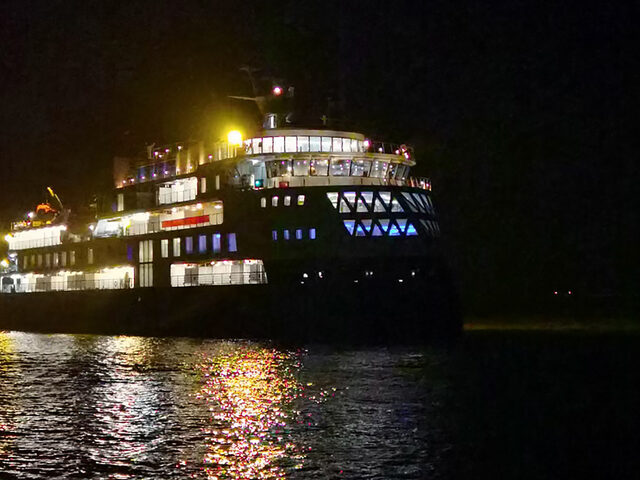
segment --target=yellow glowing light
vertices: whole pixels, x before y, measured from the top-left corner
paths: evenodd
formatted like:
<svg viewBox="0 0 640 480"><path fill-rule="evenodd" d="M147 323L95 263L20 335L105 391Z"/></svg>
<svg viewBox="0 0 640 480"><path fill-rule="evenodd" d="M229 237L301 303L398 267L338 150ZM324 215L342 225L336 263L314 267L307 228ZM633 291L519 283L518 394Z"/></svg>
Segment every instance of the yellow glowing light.
<svg viewBox="0 0 640 480"><path fill-rule="evenodd" d="M1 261L0 262L0 266L4 268L6 268L10 265L9 264L8 260L4 259Z"/></svg>
<svg viewBox="0 0 640 480"><path fill-rule="evenodd" d="M4 240L8 243L13 239L13 236L11 234L7 234L4 236Z"/></svg>
<svg viewBox="0 0 640 480"><path fill-rule="evenodd" d="M229 144L237 146L241 146L242 144L242 133L236 130L233 130L228 133L227 137Z"/></svg>

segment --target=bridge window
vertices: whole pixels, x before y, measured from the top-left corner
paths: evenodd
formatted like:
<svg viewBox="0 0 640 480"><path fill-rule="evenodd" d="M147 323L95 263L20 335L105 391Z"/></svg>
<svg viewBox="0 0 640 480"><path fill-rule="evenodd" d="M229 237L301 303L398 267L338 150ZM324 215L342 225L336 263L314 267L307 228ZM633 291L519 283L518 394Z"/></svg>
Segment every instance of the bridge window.
<svg viewBox="0 0 640 480"><path fill-rule="evenodd" d="M321 137L315 136L313 136L309 138L310 146L310 151L313 152L320 152L321 148Z"/></svg>
<svg viewBox="0 0 640 480"><path fill-rule="evenodd" d="M297 160L292 163L294 163L293 168L293 172L294 176L308 176L309 174L309 160Z"/></svg>
<svg viewBox="0 0 640 480"><path fill-rule="evenodd" d="M272 153L273 151L273 137L264 137L262 140L262 149L263 153Z"/></svg>
<svg viewBox="0 0 640 480"><path fill-rule="evenodd" d="M299 136L297 140L297 147L299 152L308 152L309 150L309 137L305 136Z"/></svg>
<svg viewBox="0 0 640 480"><path fill-rule="evenodd" d="M332 150L332 142L331 137L322 137L322 152L331 152Z"/></svg>
<svg viewBox="0 0 640 480"><path fill-rule="evenodd" d="M332 159L331 164L331 176L348 176L350 168L350 160L346 159Z"/></svg>
<svg viewBox="0 0 640 480"><path fill-rule="evenodd" d="M311 159L310 176L327 176L329 167L329 159Z"/></svg>
<svg viewBox="0 0 640 480"><path fill-rule="evenodd" d="M351 176L368 176L371 166L371 161L364 159L354 159L351 164Z"/></svg>
<svg viewBox="0 0 640 480"><path fill-rule="evenodd" d="M285 151L288 152L296 152L297 150L297 137L293 136L289 136L285 137Z"/></svg>
<svg viewBox="0 0 640 480"><path fill-rule="evenodd" d="M332 147L332 151L335 152L341 152L342 150L342 139L340 138L334 137L333 140Z"/></svg>
<svg viewBox="0 0 640 480"><path fill-rule="evenodd" d="M280 136L278 137L273 137L274 142L274 146L273 149L274 153L283 153L284 151L284 137Z"/></svg>

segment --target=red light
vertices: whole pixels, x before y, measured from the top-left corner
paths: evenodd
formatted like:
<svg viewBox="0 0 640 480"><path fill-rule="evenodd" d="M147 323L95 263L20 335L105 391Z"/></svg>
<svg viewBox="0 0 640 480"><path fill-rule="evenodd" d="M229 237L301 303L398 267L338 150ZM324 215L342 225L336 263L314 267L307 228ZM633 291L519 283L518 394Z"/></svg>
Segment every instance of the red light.
<svg viewBox="0 0 640 480"><path fill-rule="evenodd" d="M568 291L568 295L572 295L572 291Z"/></svg>
<svg viewBox="0 0 640 480"><path fill-rule="evenodd" d="M273 93L276 97L277 96L281 95L283 91L281 87L277 86L276 85L273 89Z"/></svg>

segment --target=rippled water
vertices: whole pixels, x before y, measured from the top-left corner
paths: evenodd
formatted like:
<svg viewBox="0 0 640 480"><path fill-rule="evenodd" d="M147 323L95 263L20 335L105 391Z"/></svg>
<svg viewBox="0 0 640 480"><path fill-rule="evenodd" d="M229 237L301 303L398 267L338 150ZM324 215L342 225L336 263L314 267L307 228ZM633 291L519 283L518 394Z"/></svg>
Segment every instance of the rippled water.
<svg viewBox="0 0 640 480"><path fill-rule="evenodd" d="M319 346L289 349L251 342L80 335L48 335L0 331L0 478L409 478L574 478L578 476L627 479L638 467L640 385L638 336L527 333L519 332L468 332L462 343L452 350L401 348L338 349Z"/></svg>
<svg viewBox="0 0 640 480"><path fill-rule="evenodd" d="M404 350L390 352L383 349L337 352L318 348L314 351L278 349L265 344L184 339L72 335L49 335L9 332L0 334L0 472L24 478L60 477L71 478L325 478L332 475L368 477L373 476L421 477L439 445L424 416L429 403L428 394L405 371L423 360L423 354Z"/></svg>

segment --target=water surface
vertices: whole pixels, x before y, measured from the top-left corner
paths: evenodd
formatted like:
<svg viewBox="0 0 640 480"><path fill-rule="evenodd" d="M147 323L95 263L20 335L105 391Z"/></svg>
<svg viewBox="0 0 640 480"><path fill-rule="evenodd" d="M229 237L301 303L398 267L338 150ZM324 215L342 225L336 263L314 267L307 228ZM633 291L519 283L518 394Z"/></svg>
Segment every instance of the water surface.
<svg viewBox="0 0 640 480"><path fill-rule="evenodd" d="M452 349L418 348L334 348L314 345L303 348L282 348L271 344L236 341L76 335L49 335L0 331L0 478L407 478L515 478L630 477L638 468L640 386L638 336L626 333L469 331L462 342Z"/></svg>

